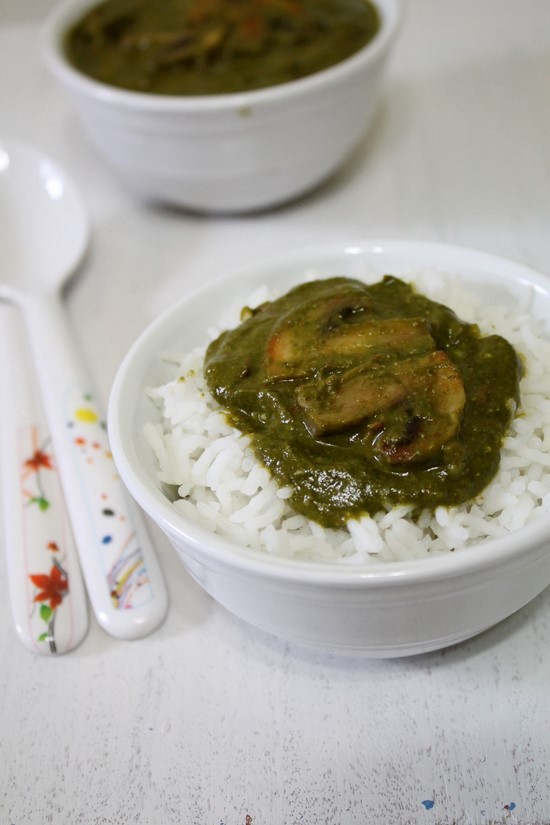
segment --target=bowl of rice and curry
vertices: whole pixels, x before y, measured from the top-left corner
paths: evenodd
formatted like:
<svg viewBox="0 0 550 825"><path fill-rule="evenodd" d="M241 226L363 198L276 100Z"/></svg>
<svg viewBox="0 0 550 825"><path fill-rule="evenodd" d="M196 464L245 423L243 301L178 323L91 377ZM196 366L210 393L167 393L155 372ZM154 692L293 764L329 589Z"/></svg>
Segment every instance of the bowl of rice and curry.
<svg viewBox="0 0 550 825"><path fill-rule="evenodd" d="M190 574L223 606L249 623L288 640L345 654L388 657L428 652L468 639L522 608L550 583L550 357L550 280L525 266L485 253L445 245L382 241L296 251L229 276L191 295L152 324L135 343L119 368L110 398L109 429L115 462L131 494L167 535Z"/></svg>
<svg viewBox="0 0 550 825"><path fill-rule="evenodd" d="M374 119L383 90L385 71L400 20L400 0L207 0L60 0L45 24L43 43L46 62L70 100L91 143L119 177L138 197L199 211L243 212L276 206L310 191L337 170L358 146Z"/></svg>

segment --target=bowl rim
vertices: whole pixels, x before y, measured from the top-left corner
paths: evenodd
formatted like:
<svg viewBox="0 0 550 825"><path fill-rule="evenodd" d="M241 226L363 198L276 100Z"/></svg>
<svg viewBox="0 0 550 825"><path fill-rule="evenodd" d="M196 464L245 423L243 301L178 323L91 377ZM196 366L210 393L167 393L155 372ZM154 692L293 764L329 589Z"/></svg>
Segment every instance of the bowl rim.
<svg viewBox="0 0 550 825"><path fill-rule="evenodd" d="M61 0L46 17L41 34L42 49L46 63L52 72L66 87L83 96L106 104L124 109L155 112L178 113L205 111L214 112L262 106L299 99L303 96L345 82L349 76L374 63L387 52L398 31L402 16L402 0L372 0L380 12L381 26L375 37L356 53L333 66L300 79L255 90L234 93L190 96L162 95L127 90L106 84L89 77L77 69L67 60L63 46L64 35L69 27L87 10L98 4L100 0Z"/></svg>
<svg viewBox="0 0 550 825"><path fill-rule="evenodd" d="M541 517L512 533L436 557L392 562L374 560L362 565L350 566L269 556L248 548L241 548L197 524L185 521L160 491L140 479L125 450L121 409L130 370L152 338L199 297L218 290L225 284L249 277L265 269L304 262L313 255L317 259L338 254L410 254L414 266L415 257L429 256L442 259L452 256L457 268L461 262L470 266L487 267L505 280L531 286L550 296L550 276L523 264L495 254L463 246L444 243L386 239L366 240L355 242L309 246L274 255L222 275L206 285L190 290L185 297L162 313L146 327L132 344L118 367L110 392L108 408L108 429L112 452L119 473L129 491L146 513L170 536L176 536L192 549L229 569L259 573L272 579L330 586L339 585L349 587L392 586L454 578L489 569L497 562L528 563L529 550L550 553L550 514Z"/></svg>

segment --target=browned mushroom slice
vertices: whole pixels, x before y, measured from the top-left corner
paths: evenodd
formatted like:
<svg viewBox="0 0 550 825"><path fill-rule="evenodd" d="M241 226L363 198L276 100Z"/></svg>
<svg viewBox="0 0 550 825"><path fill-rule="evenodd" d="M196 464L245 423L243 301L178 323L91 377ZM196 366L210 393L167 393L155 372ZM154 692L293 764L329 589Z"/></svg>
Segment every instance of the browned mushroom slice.
<svg viewBox="0 0 550 825"><path fill-rule="evenodd" d="M295 307L275 324L266 345L266 374L269 380L289 379L306 375L314 366L313 362L318 360L320 342L355 318L371 305L371 301L365 293L349 287L336 293L330 292L320 298L302 303Z"/></svg>
<svg viewBox="0 0 550 825"><path fill-rule="evenodd" d="M309 325L288 325L275 331L268 340L266 358L266 374L269 381L304 377L320 366L329 367L345 357L352 358L365 356L375 348L405 357L421 352L434 350L435 344L425 319L413 318L374 319L363 314L358 317L331 327L317 328L313 335Z"/></svg>
<svg viewBox="0 0 550 825"><path fill-rule="evenodd" d="M374 440L374 451L392 465L423 461L435 455L457 434L466 400L464 386L458 369L444 352L437 351L418 359L409 359L396 366L396 378L408 386L408 397L404 405L394 412L393 419L391 412L372 421L370 426L371 432L381 430Z"/></svg>
<svg viewBox="0 0 550 825"><path fill-rule="evenodd" d="M382 319L362 318L360 322L347 326L343 326L320 342L320 352L327 356L333 355L358 355L366 353L376 347L390 350L394 356L401 351L403 357L419 351L427 351L435 349L435 343L430 333L428 325L424 319L416 318L398 318Z"/></svg>
<svg viewBox="0 0 550 825"><path fill-rule="evenodd" d="M396 361L381 371L367 364L340 375L308 382L296 391L296 400L302 411L304 423L314 437L324 436L344 430L370 418L369 427L370 437L374 436L374 451L390 463L420 461L434 454L457 433L465 401L464 387L458 370L445 353L438 351L424 355Z"/></svg>
<svg viewBox="0 0 550 825"><path fill-rule="evenodd" d="M326 435L344 430L383 410L402 402L407 396L407 387L390 374L382 374L363 369L354 369L340 376L332 376L328 379L309 382L297 389L296 400L302 411L303 420L310 433L315 437Z"/></svg>

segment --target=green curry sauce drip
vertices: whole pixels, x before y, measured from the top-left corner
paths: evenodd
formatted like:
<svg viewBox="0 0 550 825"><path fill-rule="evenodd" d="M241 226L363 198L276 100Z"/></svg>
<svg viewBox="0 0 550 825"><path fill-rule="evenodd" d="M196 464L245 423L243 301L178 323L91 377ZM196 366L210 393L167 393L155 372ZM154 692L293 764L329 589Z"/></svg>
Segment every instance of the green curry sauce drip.
<svg viewBox="0 0 550 825"><path fill-rule="evenodd" d="M226 410L232 424L251 437L254 453L282 484L294 489L290 503L298 511L327 527L341 527L348 519L404 503L419 508L458 504L477 496L493 478L499 466L501 445L519 396L520 362L512 346L499 335L482 336L475 325L462 322L449 308L432 301L396 277L388 276L372 285L341 277L302 284L276 300L244 313L245 318L237 328L225 332L209 345L205 359L205 374L211 393Z"/></svg>
<svg viewBox="0 0 550 825"><path fill-rule="evenodd" d="M66 53L73 65L84 73L102 82L134 91L174 95L202 95L241 92L291 81L325 69L351 56L372 39L380 28L378 9L368 0L223 0L106 0L85 14L69 31L66 40Z"/></svg>

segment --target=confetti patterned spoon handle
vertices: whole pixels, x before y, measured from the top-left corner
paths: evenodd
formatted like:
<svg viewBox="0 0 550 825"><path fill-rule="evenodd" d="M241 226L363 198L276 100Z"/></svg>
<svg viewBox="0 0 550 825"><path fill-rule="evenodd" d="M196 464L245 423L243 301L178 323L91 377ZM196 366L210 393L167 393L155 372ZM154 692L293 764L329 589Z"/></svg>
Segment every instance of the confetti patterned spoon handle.
<svg viewBox="0 0 550 825"><path fill-rule="evenodd" d="M77 356L58 292L28 295L24 303L24 312L35 366L39 380L64 492L90 601L99 624L112 636L125 639L139 638L153 631L164 619L167 608L167 594L156 556L137 507L124 488L111 455L104 417Z"/></svg>
<svg viewBox="0 0 550 825"><path fill-rule="evenodd" d="M1 427L2 483L8 578L11 604L18 637L29 650L46 656L65 653L75 648L85 637L88 627L88 606L75 545L66 510L48 430L45 423L41 400L32 371L21 318L17 309L5 304L0 306L0 366L4 390L4 400L1 406Z"/></svg>

